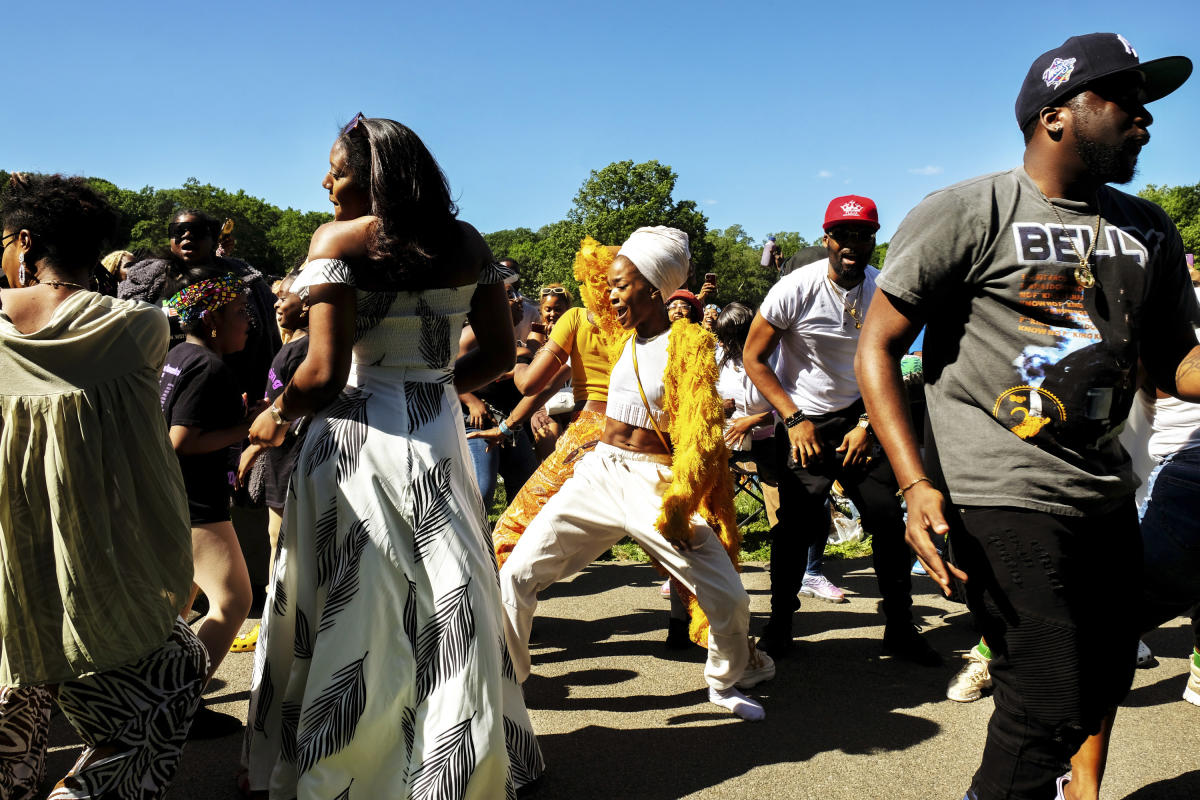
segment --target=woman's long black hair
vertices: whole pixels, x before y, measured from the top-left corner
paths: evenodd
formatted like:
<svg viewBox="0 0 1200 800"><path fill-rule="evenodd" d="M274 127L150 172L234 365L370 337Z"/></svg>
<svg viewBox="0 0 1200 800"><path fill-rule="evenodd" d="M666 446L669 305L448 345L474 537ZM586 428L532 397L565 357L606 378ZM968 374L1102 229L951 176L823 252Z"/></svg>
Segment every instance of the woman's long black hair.
<svg viewBox="0 0 1200 800"><path fill-rule="evenodd" d="M722 348L720 367L731 361L737 364L742 362L744 346L755 312L745 305L735 301L727 304L718 316L715 326L715 335Z"/></svg>
<svg viewBox="0 0 1200 800"><path fill-rule="evenodd" d="M368 282L394 285L416 279L440 256L457 244L460 234L456 219L459 210L451 197L449 185L438 163L417 135L403 124L384 118L364 118L338 138L338 144L345 148L351 180L369 194L371 214L379 219L374 238L369 245Z"/></svg>

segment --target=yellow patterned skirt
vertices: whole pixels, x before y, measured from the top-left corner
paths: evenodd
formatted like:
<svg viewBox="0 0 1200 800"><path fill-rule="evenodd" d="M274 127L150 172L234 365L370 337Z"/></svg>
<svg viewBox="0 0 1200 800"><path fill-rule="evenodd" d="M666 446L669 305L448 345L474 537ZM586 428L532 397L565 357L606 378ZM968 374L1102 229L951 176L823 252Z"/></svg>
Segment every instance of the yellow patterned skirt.
<svg viewBox="0 0 1200 800"><path fill-rule="evenodd" d="M584 409L559 438L554 452L543 462L508 506L496 523L492 537L498 564L502 566L525 530L548 501L573 474L575 465L602 438L605 421L605 414Z"/></svg>

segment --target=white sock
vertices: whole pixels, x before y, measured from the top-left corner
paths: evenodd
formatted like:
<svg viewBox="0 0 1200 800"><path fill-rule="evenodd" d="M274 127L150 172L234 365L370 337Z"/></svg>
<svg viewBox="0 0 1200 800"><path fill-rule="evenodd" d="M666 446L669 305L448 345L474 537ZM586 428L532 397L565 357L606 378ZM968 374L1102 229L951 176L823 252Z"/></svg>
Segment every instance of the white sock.
<svg viewBox="0 0 1200 800"><path fill-rule="evenodd" d="M724 690L719 690L709 687L709 701L730 711L741 719L748 721L760 721L765 719L765 711L760 703L748 697L737 689L732 687Z"/></svg>

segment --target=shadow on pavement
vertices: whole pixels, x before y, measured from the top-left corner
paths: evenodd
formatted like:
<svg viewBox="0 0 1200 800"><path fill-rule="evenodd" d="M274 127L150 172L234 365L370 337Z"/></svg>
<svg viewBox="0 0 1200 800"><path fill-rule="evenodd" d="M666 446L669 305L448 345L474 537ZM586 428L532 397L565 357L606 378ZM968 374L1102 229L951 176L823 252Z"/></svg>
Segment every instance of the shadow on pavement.
<svg viewBox="0 0 1200 800"><path fill-rule="evenodd" d="M1130 794L1125 796L1124 800L1194 800L1200 796L1200 770L1194 770L1169 779L1154 782L1145 786Z"/></svg>

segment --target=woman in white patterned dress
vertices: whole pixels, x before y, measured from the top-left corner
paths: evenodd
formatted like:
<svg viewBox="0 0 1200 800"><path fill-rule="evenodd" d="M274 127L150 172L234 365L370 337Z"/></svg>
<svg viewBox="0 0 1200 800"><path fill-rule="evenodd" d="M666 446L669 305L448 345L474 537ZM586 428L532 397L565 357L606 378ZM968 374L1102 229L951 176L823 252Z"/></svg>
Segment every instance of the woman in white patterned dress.
<svg viewBox="0 0 1200 800"><path fill-rule="evenodd" d="M314 415L291 481L256 659L246 738L250 790L274 798L415 798L503 798L542 773L542 761L505 648L496 572L482 502L473 478L456 395L490 381L514 361L512 331L500 272L478 232L458 220L441 170L415 134L397 122L358 115L334 143L325 186L336 216L312 238L307 266L292 287L309 305L309 353L282 394L251 428L251 440L271 445L282 440L287 420ZM465 318L480 332L480 349L456 362L451 358Z"/></svg>

